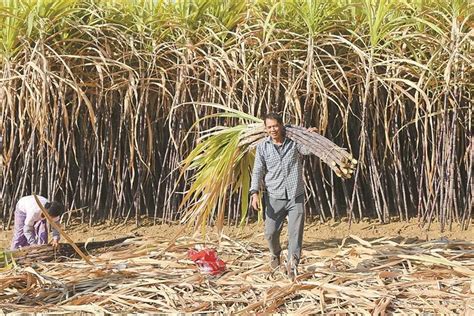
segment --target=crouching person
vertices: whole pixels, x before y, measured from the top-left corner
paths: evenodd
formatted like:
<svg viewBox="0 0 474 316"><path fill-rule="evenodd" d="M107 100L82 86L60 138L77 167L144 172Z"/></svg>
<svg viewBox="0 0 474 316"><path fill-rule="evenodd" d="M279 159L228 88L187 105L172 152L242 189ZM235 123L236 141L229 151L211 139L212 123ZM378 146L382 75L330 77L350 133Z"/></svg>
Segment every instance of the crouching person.
<svg viewBox="0 0 474 316"><path fill-rule="evenodd" d="M14 223L14 231L11 246L12 250L24 247L38 245L43 245L48 243L48 228L47 221L33 195L20 198L16 205ZM47 198L41 196L37 196L40 202L55 222L59 224L60 217L64 211L64 206L60 203L54 201L50 202ZM60 235L56 229L52 228L52 241L51 243L54 247L58 246Z"/></svg>

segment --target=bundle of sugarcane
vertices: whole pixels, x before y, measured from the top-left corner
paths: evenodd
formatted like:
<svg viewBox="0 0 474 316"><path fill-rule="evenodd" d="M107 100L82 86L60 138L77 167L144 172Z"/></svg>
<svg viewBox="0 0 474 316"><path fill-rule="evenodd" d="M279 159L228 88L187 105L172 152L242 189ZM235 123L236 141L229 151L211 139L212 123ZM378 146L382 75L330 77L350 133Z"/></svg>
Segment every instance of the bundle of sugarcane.
<svg viewBox="0 0 474 316"><path fill-rule="evenodd" d="M350 179L356 167L357 162L347 150L337 145L325 137L315 132L313 132L303 127L297 126L289 125L285 127L287 137L299 144L303 145L308 148L311 152L325 163L335 172L337 176L346 179ZM241 134L240 141L240 145L244 146L247 145L252 148L265 138L266 134L264 124L260 123L246 125L247 129Z"/></svg>
<svg viewBox="0 0 474 316"><path fill-rule="evenodd" d="M217 225L219 229L223 227L224 215L227 208L226 202L230 195L240 190L241 208L241 222L243 223L247 215L251 172L254 160L254 147L265 138L266 134L264 124L262 120L251 115L222 105L205 103L199 104L219 109L225 112L203 117L200 121L209 118L222 117L235 119L243 123L235 126L219 126L203 131L197 145L183 162L182 176L188 171L192 172L187 180L192 182L183 199L180 207L188 207L181 221L186 222L202 225L203 232L209 219L217 212ZM286 126L286 135L295 142L309 148L311 152L329 166L340 177L347 179L353 174L357 161L344 149L338 146L323 136L302 127L292 126Z"/></svg>

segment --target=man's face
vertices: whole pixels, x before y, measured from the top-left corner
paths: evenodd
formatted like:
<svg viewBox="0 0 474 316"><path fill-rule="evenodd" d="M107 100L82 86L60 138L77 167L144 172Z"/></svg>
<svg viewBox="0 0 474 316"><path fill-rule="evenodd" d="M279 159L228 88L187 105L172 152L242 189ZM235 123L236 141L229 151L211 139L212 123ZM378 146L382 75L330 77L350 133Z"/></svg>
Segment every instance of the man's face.
<svg viewBox="0 0 474 316"><path fill-rule="evenodd" d="M273 140L281 140L283 131L283 126L276 121L278 120L270 119L266 119L265 121L265 125L266 131L270 136Z"/></svg>

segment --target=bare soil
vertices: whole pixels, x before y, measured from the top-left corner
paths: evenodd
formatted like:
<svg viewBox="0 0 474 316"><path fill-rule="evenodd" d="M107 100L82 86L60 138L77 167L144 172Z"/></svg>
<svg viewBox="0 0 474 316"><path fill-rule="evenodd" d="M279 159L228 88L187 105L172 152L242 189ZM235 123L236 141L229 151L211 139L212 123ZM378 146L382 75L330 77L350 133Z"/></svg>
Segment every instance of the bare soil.
<svg viewBox="0 0 474 316"><path fill-rule="evenodd" d="M416 219L409 222L393 222L386 224L381 224L375 221L364 221L357 223L337 222L331 221L324 223L317 221L307 222L305 226L304 239L304 246L312 245L316 243L330 248L335 247L345 238L351 235L355 235L363 239L371 240L383 237L415 238L424 241L440 239L474 241L474 220L467 230L461 230L458 224L453 224L451 231L448 230L441 232L439 223L433 223L429 230L420 227ZM199 235L202 231L180 225L155 225L145 219L138 228L134 222L129 222L125 224L113 225L109 223L92 226L74 223L64 228L72 239L77 242L109 240L133 234L141 236L152 236L170 240L177 235ZM224 234L235 239L240 239L264 245L266 244L263 233L263 223L248 223L245 227L226 226L222 229ZM0 231L0 249L9 247L12 234L12 230ZM282 233L282 242L286 242L286 226ZM215 231L215 228L209 228L208 231Z"/></svg>

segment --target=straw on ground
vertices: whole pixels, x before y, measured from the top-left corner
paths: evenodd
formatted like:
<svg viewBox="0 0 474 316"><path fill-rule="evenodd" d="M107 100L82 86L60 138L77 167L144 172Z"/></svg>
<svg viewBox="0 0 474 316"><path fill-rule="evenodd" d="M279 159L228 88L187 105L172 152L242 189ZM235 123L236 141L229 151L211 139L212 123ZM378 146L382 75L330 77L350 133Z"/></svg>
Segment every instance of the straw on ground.
<svg viewBox="0 0 474 316"><path fill-rule="evenodd" d="M294 282L290 282L280 271L271 273L265 249L257 245L235 241L223 235L220 242L211 238L204 240L181 236L171 248L167 241L148 238L133 238L91 256L96 265L92 268L78 259L51 257L23 267L19 266L9 271L0 273L0 311L35 312L154 312L158 313L181 312L207 312L246 313L250 312L339 313L382 314L386 312L431 312L451 314L462 314L474 310L474 243L442 240L427 242L382 238L370 241L353 236L339 242L339 248L329 249L324 245L307 246L301 266L301 273ZM192 261L187 259L185 251L198 245L217 248L219 253L227 262L228 271L218 277L212 278L200 273Z"/></svg>

